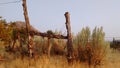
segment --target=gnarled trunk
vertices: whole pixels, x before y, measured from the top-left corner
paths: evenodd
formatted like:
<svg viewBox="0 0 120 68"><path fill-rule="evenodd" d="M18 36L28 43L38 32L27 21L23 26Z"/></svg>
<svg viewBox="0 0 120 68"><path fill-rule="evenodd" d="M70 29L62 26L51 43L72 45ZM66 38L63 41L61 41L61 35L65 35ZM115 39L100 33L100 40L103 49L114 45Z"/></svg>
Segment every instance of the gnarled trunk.
<svg viewBox="0 0 120 68"><path fill-rule="evenodd" d="M23 4L24 16L26 24L26 27L28 39L28 47L29 57L33 57L33 47L32 49L33 45L33 41L31 36L29 32L30 32L30 26L29 19L28 15L27 10L26 0L23 0Z"/></svg>
<svg viewBox="0 0 120 68"><path fill-rule="evenodd" d="M72 38L71 32L70 21L70 16L69 12L67 12L65 13L66 23L67 35L67 39L68 37L67 42L67 55L68 63L72 63L74 60L74 55L73 51Z"/></svg>

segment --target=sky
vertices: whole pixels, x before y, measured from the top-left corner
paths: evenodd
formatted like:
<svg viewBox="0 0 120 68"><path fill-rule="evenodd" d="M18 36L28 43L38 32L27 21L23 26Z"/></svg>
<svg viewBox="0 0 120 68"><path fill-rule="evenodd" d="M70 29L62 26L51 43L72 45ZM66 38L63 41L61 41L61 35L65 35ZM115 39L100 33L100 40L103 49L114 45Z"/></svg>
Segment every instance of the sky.
<svg viewBox="0 0 120 68"><path fill-rule="evenodd" d="M64 32L62 33L66 32L65 23L65 18L64 16L65 12L69 12L70 14L71 24L71 28L73 33L76 34L81 31L82 28L87 26L90 27L91 31L97 26L97 27L101 27L102 26L104 31L106 35L106 37L120 37L120 30L119 32L120 26L120 0L27 0L28 13L30 22L31 26L32 25L37 29L42 32L46 32L47 30L51 30L55 31L56 30ZM24 21L23 9L22 5L22 1L17 3L1 4L2 3L17 1L20 1L18 0L0 0L0 16L2 16L4 20L5 18L7 22L14 21Z"/></svg>

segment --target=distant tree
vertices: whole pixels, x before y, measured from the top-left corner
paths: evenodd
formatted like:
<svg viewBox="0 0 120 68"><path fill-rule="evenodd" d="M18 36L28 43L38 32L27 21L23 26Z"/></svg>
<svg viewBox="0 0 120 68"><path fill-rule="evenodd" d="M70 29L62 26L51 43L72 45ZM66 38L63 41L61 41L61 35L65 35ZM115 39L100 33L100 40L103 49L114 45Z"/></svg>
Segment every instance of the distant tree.
<svg viewBox="0 0 120 68"><path fill-rule="evenodd" d="M1 19L3 17L1 16L0 16Z"/></svg>

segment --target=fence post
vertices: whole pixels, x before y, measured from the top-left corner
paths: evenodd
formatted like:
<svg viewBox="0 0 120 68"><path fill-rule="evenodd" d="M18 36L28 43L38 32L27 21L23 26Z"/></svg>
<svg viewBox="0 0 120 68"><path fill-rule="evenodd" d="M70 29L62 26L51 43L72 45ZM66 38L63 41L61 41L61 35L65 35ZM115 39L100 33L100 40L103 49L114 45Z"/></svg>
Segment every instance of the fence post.
<svg viewBox="0 0 120 68"><path fill-rule="evenodd" d="M33 47L32 49L33 45L32 36L31 36L29 32L30 32L30 26L28 14L27 9L26 0L23 0L23 2L22 6L23 4L24 16L26 24L26 27L28 39L28 47L29 57L33 57Z"/></svg>
<svg viewBox="0 0 120 68"><path fill-rule="evenodd" d="M74 60L74 58L73 48L72 39L71 31L70 20L70 16L69 12L66 12L65 15L66 21L65 25L66 23L67 35L67 39L68 37L67 42L67 57L68 63L72 63Z"/></svg>

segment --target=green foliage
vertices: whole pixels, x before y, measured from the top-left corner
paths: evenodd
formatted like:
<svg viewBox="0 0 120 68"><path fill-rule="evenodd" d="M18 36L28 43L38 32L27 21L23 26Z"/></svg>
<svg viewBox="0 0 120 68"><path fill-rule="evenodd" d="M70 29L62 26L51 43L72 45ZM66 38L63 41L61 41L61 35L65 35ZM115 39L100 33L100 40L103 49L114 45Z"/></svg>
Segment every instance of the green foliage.
<svg viewBox="0 0 120 68"><path fill-rule="evenodd" d="M90 64L97 64L98 63L99 64L102 60L105 55L105 51L106 43L104 39L105 35L104 31L103 33L103 28L102 27L100 28L95 27L92 33L92 35L89 28L90 27L85 27L87 28L83 28L82 31L77 34L73 41L75 42L73 42L76 46L77 44L78 53L78 57L80 58L77 58L81 60L79 61L86 61Z"/></svg>
<svg viewBox="0 0 120 68"><path fill-rule="evenodd" d="M85 47L86 46L88 41L89 41L90 37L90 31L89 27L85 27L87 28L83 28L81 32L78 33L74 40L75 43L76 41L75 45L82 45L82 47Z"/></svg>
<svg viewBox="0 0 120 68"><path fill-rule="evenodd" d="M0 20L0 38L3 42L4 40L6 44L9 43L10 43L11 39L12 31L12 27L9 27L11 26L7 24L5 20Z"/></svg>
<svg viewBox="0 0 120 68"><path fill-rule="evenodd" d="M16 26L16 22L12 22L8 23L4 20L2 18L0 21L0 40L5 42L6 46L7 44L11 45L12 41L16 39L17 39L18 33L19 31L20 33L19 34L22 40L22 41L26 42L24 41L28 38L25 37L27 37L27 33L25 28L18 29Z"/></svg>
<svg viewBox="0 0 120 68"><path fill-rule="evenodd" d="M47 32L49 35L54 34L52 30L48 30Z"/></svg>
<svg viewBox="0 0 120 68"><path fill-rule="evenodd" d="M0 16L1 19L3 17L1 16Z"/></svg>
<svg viewBox="0 0 120 68"><path fill-rule="evenodd" d="M105 39L104 41L105 33L103 32L103 28L102 27L97 29L96 26L94 30L93 29L92 38L93 46L100 45L98 46L103 45L104 45Z"/></svg>

